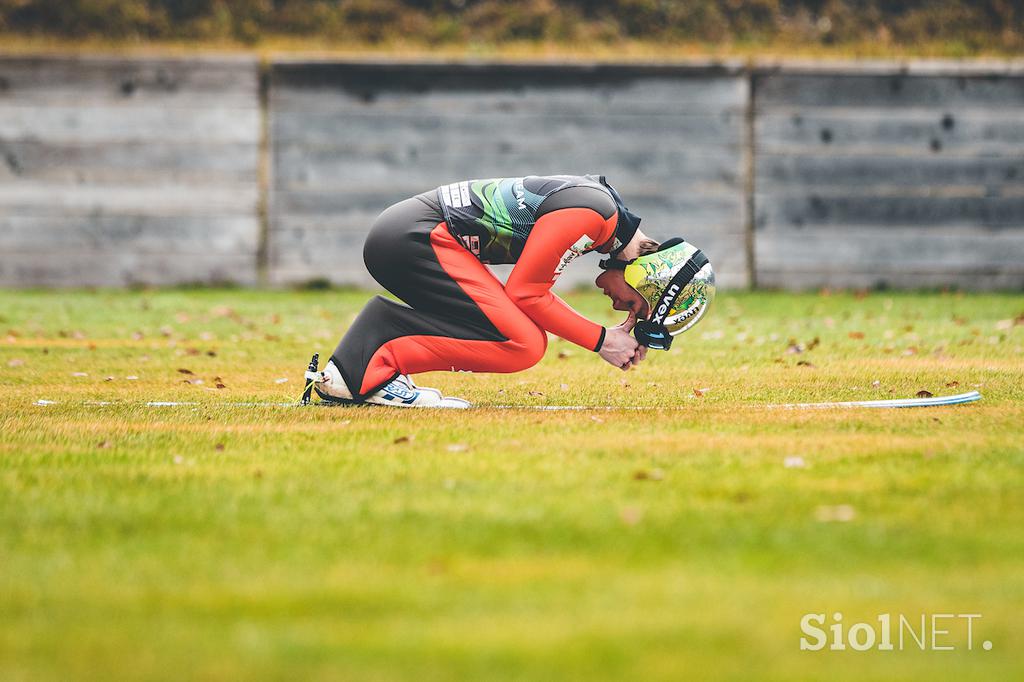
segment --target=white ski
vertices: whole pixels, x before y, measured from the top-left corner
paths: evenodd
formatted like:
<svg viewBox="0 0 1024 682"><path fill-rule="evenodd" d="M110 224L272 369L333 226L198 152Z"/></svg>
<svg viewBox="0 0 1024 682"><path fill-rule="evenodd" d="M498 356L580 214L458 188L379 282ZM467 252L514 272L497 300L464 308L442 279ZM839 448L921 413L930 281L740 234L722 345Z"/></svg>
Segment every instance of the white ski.
<svg viewBox="0 0 1024 682"><path fill-rule="evenodd" d="M966 393L948 396L937 396L922 398L879 400L842 402L807 403L799 403L772 405L772 407L795 408L899 408L945 406L970 403L980 400L982 396L977 390Z"/></svg>

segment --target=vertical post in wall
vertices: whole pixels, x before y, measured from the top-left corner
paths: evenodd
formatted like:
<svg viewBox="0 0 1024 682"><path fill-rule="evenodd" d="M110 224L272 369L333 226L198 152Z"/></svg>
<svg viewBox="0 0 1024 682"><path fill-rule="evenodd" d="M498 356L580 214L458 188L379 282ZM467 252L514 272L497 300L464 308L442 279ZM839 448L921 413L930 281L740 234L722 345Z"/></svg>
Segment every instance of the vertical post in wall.
<svg viewBox="0 0 1024 682"><path fill-rule="evenodd" d="M269 282L269 197L271 168L269 132L269 97L270 63L265 57L259 61L258 84L259 112L260 127L257 164L257 215L259 228L256 256L257 283L261 286L266 286Z"/></svg>
<svg viewBox="0 0 1024 682"><path fill-rule="evenodd" d="M756 70L754 60L748 60L745 70L748 87L745 122L744 160L745 164L745 242L748 285L751 290L757 288L756 243L755 229L756 225L756 203L755 199L756 183L756 163L757 159L756 142Z"/></svg>

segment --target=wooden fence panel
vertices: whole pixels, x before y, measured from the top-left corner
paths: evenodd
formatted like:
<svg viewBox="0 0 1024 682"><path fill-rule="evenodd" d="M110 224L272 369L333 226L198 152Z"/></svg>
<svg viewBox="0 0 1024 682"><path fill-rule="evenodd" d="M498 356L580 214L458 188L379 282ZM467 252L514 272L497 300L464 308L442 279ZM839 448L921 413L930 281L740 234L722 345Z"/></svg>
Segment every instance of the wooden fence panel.
<svg viewBox="0 0 1024 682"><path fill-rule="evenodd" d="M259 228L258 170L261 127L257 63L251 59L39 58L0 58L0 286L102 286L223 282L256 283Z"/></svg>
<svg viewBox="0 0 1024 682"><path fill-rule="evenodd" d="M1024 75L1011 73L825 73L781 71L754 75L755 137L755 265L757 284L783 288L896 286L901 287L961 286L967 288L1024 288Z"/></svg>
<svg viewBox="0 0 1024 682"><path fill-rule="evenodd" d="M292 283L322 277L341 283L372 284L362 264L362 241L375 216L393 202L459 179L536 174L605 174L643 221L644 230L661 239L680 233L709 252L724 287L748 284L745 251L745 160L748 81L736 69L672 67L493 65L388 65L323 63L279 63L272 66L269 97L273 179L270 198L269 271L273 283ZM567 268L560 285L590 282L597 274L595 256Z"/></svg>

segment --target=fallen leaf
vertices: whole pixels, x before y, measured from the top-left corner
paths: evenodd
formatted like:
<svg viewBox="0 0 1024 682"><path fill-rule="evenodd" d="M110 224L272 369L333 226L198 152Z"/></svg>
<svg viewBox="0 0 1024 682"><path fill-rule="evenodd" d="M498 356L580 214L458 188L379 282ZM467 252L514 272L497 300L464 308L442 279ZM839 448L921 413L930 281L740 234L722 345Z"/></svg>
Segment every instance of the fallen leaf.
<svg viewBox="0 0 1024 682"><path fill-rule="evenodd" d="M104 382L110 382L114 380L114 377L112 376L107 376L104 380Z"/></svg>
<svg viewBox="0 0 1024 682"><path fill-rule="evenodd" d="M701 390L697 388L693 388L692 390L695 397L703 397L705 393Z"/></svg>
<svg viewBox="0 0 1024 682"><path fill-rule="evenodd" d="M217 451L224 451L225 449L225 444L223 443L219 443L215 444L214 449Z"/></svg>
<svg viewBox="0 0 1024 682"><path fill-rule="evenodd" d="M393 441L394 444L401 444L410 442L414 437L411 435L404 435L396 438Z"/></svg>
<svg viewBox="0 0 1024 682"><path fill-rule="evenodd" d="M643 517L643 513L640 508L633 506L628 506L620 509L620 517L623 523L629 526L633 526L640 522Z"/></svg>
<svg viewBox="0 0 1024 682"><path fill-rule="evenodd" d="M219 383L219 382L215 384L215 387L218 389L222 389L226 388L226 385L223 383Z"/></svg>
<svg viewBox="0 0 1024 682"><path fill-rule="evenodd" d="M823 505L818 507L815 512L815 518L820 522L848 522L853 520L856 515L854 508L848 504L841 504L833 506Z"/></svg>
<svg viewBox="0 0 1024 682"><path fill-rule="evenodd" d="M852 331L848 333L848 337L852 339L864 339L865 335L862 331Z"/></svg>
<svg viewBox="0 0 1024 682"><path fill-rule="evenodd" d="M928 398L933 397L933 393L929 391L925 390L921 390L916 393L916 397L921 398Z"/></svg>
<svg viewBox="0 0 1024 682"><path fill-rule="evenodd" d="M546 395L542 392L538 391L530 391L529 390L528 395L536 397L543 397Z"/></svg>
<svg viewBox="0 0 1024 682"><path fill-rule="evenodd" d="M816 366L811 363L811 362L805 360L801 360L797 362L798 367L799 366L804 366L812 368Z"/></svg>
<svg viewBox="0 0 1024 682"><path fill-rule="evenodd" d="M178 373L186 375L191 375L195 374L190 370L185 368L180 368L176 370Z"/></svg>
<svg viewBox="0 0 1024 682"><path fill-rule="evenodd" d="M105 449L110 447L110 443L108 440L104 440L97 443L97 448L101 449Z"/></svg>
<svg viewBox="0 0 1024 682"><path fill-rule="evenodd" d="M807 344L807 350L812 350L817 347L820 343L820 338L816 336L812 340L812 341Z"/></svg>
<svg viewBox="0 0 1024 682"><path fill-rule="evenodd" d="M200 354L200 350L196 348L187 348L185 351L186 354L192 356L196 356Z"/></svg>
<svg viewBox="0 0 1024 682"><path fill-rule="evenodd" d="M564 350L560 350L557 355L557 359L563 360L568 358L572 355L571 353Z"/></svg>
<svg viewBox="0 0 1024 682"><path fill-rule="evenodd" d="M217 355L216 351L212 350L207 350L205 354L209 357L216 357Z"/></svg>
<svg viewBox="0 0 1024 682"><path fill-rule="evenodd" d="M959 386L960 385L958 381L954 380L945 384L946 387L954 388Z"/></svg>
<svg viewBox="0 0 1024 682"><path fill-rule="evenodd" d="M634 480L645 480L660 481L664 479L664 472L659 468L654 468L650 470L636 470L633 475Z"/></svg>

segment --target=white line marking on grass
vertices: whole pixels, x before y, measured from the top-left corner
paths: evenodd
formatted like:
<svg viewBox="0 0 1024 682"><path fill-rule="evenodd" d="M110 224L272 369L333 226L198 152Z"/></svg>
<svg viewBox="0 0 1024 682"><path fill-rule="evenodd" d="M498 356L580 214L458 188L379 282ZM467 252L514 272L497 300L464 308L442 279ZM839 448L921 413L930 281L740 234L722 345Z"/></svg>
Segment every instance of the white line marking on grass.
<svg viewBox="0 0 1024 682"><path fill-rule="evenodd" d="M868 408L900 408L946 406L965 404L975 402L983 398L977 390L962 394L921 398L841 402L801 403L748 405L754 407L796 409ZM304 406L297 402L235 402L229 401L208 403L195 401L149 401L140 403L129 401L82 401L81 406L94 406L133 405L155 408L192 407L225 408L291 408ZM659 406L560 405L475 405L476 409L556 411L647 411L688 409L688 405ZM61 403L40 398L32 404L38 406L51 406ZM311 404L325 407L345 407L321 402Z"/></svg>

